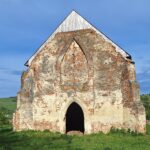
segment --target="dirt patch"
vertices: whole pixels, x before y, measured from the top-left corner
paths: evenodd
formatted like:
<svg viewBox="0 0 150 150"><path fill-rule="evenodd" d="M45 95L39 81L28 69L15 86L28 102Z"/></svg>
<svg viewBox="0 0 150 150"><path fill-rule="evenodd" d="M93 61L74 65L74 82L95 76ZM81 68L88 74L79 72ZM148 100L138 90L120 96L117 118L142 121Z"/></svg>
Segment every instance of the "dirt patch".
<svg viewBox="0 0 150 150"><path fill-rule="evenodd" d="M67 135L77 135L81 136L85 134L84 133L80 131L71 131L67 132Z"/></svg>

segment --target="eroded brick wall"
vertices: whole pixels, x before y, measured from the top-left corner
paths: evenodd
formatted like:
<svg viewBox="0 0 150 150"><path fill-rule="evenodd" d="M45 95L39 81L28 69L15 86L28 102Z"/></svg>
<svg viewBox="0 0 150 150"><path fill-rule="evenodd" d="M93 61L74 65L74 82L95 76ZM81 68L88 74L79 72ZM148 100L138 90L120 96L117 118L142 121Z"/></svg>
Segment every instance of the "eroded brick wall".
<svg viewBox="0 0 150 150"><path fill-rule="evenodd" d="M139 86L136 80L134 63L129 59L123 58L121 54L115 50L113 46L94 31L90 29L82 30L72 32L58 33L55 36L38 54L34 59L29 67L28 71L24 72L22 76L22 85L21 90L18 95L18 104L16 113L14 115L14 129L17 130L31 129L38 130L43 130L47 129L51 131L57 131L63 133L65 133L66 128L65 115L70 103L75 102L79 104L83 110L84 115L85 129L86 134L102 131L106 133L112 128L123 128L127 129L129 128L134 131L145 132L145 111L143 106L140 102L139 91Z"/></svg>

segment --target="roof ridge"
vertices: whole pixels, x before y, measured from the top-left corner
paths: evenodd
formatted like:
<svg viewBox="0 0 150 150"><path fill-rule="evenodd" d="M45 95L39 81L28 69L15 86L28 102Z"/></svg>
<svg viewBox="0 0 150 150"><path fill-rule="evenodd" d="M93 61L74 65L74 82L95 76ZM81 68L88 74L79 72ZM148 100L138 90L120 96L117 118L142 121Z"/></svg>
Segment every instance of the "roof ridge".
<svg viewBox="0 0 150 150"><path fill-rule="evenodd" d="M62 21L62 22L57 28L46 41L36 52L26 63L25 65L28 66L30 66L31 63L34 58L37 54L38 53L39 53L46 43L52 39L55 35L55 34L59 32L63 32L74 31L84 29L92 29L94 30L100 35L107 41L111 43L116 49L116 51L120 52L126 59L127 57L131 56L120 47L116 44L104 34L97 29L85 19L80 15L79 14L79 13L74 10Z"/></svg>

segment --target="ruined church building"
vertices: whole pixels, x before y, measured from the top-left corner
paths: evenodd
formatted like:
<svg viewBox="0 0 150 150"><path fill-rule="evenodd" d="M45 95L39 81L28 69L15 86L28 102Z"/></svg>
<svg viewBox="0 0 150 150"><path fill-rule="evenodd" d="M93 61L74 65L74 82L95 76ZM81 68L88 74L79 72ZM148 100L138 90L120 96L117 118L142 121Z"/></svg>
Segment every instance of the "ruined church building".
<svg viewBox="0 0 150 150"><path fill-rule="evenodd" d="M145 114L145 110L140 100L139 84L136 80L135 65L130 55L89 23L76 12L72 11L69 15L49 38L27 62L25 65L28 66L28 71L23 72L21 80L21 89L17 97L17 109L13 116L13 127L15 131L30 130L48 130L54 132L66 133L73 131L78 131L87 134L96 133L101 131L107 134L112 128L136 131L140 133L145 133L146 119Z"/></svg>

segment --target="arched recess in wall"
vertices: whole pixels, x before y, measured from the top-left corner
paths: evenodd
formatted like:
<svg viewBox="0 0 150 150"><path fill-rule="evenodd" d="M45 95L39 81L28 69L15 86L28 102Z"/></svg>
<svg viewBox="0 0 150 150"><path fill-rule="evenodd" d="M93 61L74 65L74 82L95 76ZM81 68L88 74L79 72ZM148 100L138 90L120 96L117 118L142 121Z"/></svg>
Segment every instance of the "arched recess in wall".
<svg viewBox="0 0 150 150"><path fill-rule="evenodd" d="M86 85L88 84L89 71L88 73L88 62L86 57L83 51L77 43L73 40L72 42L65 53L62 59L61 64L61 77L60 75L61 81L61 86L62 90L66 91L71 90L76 91L87 90L86 87L87 89Z"/></svg>

